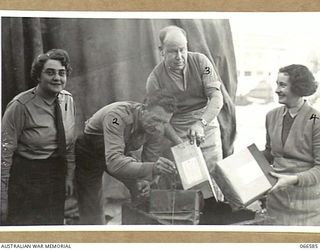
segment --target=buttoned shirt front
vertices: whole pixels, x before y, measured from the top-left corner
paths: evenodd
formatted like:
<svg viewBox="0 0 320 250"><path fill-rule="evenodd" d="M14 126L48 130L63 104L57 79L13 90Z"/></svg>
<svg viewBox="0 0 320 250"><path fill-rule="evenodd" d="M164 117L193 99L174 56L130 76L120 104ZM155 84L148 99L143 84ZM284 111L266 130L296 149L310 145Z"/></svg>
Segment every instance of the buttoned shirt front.
<svg viewBox="0 0 320 250"><path fill-rule="evenodd" d="M1 172L2 178L9 177L10 170L12 163L12 158L15 153L28 159L45 159L57 156L57 132L55 123L54 100L50 101L42 98L37 92L35 87L18 95L9 103L2 119L2 135ZM63 90L57 95L62 112L62 117L64 125L66 138L68 175L73 175L73 171L75 167L74 152L75 109L72 96L69 92Z"/></svg>

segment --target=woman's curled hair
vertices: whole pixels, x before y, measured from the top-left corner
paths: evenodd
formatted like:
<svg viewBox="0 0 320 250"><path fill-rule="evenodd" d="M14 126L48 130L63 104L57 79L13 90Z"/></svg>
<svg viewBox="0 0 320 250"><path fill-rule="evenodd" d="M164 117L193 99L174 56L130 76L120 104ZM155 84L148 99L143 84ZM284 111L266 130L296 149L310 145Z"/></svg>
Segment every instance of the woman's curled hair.
<svg viewBox="0 0 320 250"><path fill-rule="evenodd" d="M293 64L279 69L279 73L284 73L288 75L289 76L289 80L291 84L291 91L295 94L299 96L309 96L316 92L318 84L317 83L312 73L306 66L297 64Z"/></svg>
<svg viewBox="0 0 320 250"><path fill-rule="evenodd" d="M39 55L34 59L31 70L31 78L34 83L38 83L38 79L39 79L45 63L50 59L52 60L56 60L61 62L62 66L65 66L67 75L68 77L70 74L72 69L70 63L70 59L68 54L65 50L61 49L52 49L45 53Z"/></svg>

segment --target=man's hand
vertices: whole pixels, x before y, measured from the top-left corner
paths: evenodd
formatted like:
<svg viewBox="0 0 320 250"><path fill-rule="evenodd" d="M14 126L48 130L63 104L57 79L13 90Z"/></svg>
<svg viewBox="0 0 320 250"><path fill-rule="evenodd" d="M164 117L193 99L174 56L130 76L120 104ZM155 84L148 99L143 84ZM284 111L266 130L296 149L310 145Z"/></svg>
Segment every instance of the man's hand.
<svg viewBox="0 0 320 250"><path fill-rule="evenodd" d="M270 176L271 175L275 177L279 179L278 180L277 183L273 186L269 192L269 193L280 190L292 185L296 184L298 181L298 177L295 175L289 175L279 174L274 172L270 172Z"/></svg>
<svg viewBox="0 0 320 250"><path fill-rule="evenodd" d="M190 140L190 144L193 144L195 140L200 144L204 142L205 138L204 132L204 128L200 121L197 122L191 126L188 132L188 136Z"/></svg>
<svg viewBox="0 0 320 250"><path fill-rule="evenodd" d="M137 197L140 198L144 197L145 198L150 196L150 190L151 190L149 181L143 180L138 180L136 184L137 189L138 193Z"/></svg>
<svg viewBox="0 0 320 250"><path fill-rule="evenodd" d="M159 175L163 173L164 174L172 174L176 172L175 164L171 161L165 158L161 157L155 162L153 170L153 175Z"/></svg>
<svg viewBox="0 0 320 250"><path fill-rule="evenodd" d="M72 179L67 178L66 180L65 191L66 197L73 195L74 191L74 187Z"/></svg>

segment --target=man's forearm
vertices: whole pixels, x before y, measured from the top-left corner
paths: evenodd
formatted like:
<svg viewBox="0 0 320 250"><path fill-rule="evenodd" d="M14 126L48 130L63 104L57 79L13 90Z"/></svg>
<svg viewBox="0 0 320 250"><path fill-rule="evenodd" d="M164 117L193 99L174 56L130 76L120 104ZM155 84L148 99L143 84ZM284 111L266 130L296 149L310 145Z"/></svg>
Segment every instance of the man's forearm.
<svg viewBox="0 0 320 250"><path fill-rule="evenodd" d="M208 122L209 123L216 117L217 117L223 105L223 97L221 91L217 89L215 89L212 93L209 99L209 101L206 109L203 114L202 118Z"/></svg>

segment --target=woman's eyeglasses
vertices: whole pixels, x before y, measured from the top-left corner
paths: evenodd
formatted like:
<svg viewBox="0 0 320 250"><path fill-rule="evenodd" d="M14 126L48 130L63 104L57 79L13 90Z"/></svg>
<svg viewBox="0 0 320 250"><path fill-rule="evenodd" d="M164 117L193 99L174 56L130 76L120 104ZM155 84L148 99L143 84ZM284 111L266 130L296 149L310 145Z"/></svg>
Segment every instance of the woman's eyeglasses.
<svg viewBox="0 0 320 250"><path fill-rule="evenodd" d="M66 70L57 70L51 69L47 69L43 71L42 72L51 77L52 77L58 74L61 77L65 77L67 73Z"/></svg>

